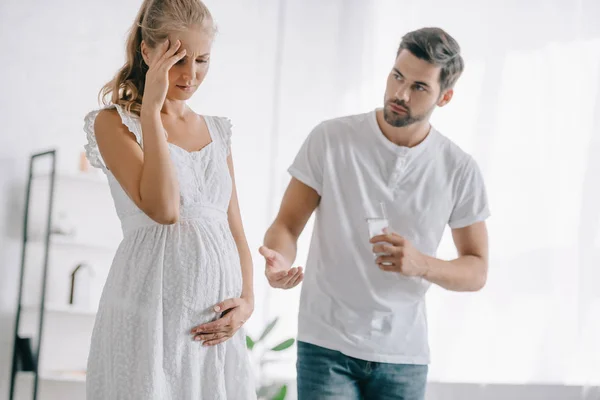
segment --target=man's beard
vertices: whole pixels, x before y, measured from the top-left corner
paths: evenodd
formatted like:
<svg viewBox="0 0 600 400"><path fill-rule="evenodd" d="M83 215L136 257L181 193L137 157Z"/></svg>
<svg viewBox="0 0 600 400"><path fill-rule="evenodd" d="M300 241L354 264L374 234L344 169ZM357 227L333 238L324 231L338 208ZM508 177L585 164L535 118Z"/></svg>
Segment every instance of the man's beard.
<svg viewBox="0 0 600 400"><path fill-rule="evenodd" d="M404 127L421 121L427 118L428 113L419 115L412 115L410 108L403 103L405 102L389 101L386 105L383 110L383 114L385 121L389 124L394 127ZM406 112L403 116L396 113L391 109L389 105L390 103L394 103L394 104L404 108Z"/></svg>

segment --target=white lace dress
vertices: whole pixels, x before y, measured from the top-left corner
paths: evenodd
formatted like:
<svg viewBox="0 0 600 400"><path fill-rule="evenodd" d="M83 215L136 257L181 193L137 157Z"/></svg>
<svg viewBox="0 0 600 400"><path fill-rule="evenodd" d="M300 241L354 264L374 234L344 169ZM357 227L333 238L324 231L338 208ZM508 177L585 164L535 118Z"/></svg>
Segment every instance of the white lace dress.
<svg viewBox="0 0 600 400"><path fill-rule="evenodd" d="M205 117L213 142L196 153L169 144L171 157L177 172L180 189L180 220L175 225L160 225L149 218L133 203L103 163L94 136L94 122L99 109L86 115L84 128L87 135L86 153L90 163L106 173L117 213L121 221L124 237L117 251L103 291L91 341L87 375L87 400L218 400L239 400L256 399L253 374L242 328L227 342L208 347L194 341L189 333L192 327L218 318L212 307L225 299L240 296L242 287L241 267L238 252L228 224L227 211L232 191L232 182L227 164L231 132L230 120L218 117ZM124 123L143 146L140 119L114 105L117 109Z"/></svg>

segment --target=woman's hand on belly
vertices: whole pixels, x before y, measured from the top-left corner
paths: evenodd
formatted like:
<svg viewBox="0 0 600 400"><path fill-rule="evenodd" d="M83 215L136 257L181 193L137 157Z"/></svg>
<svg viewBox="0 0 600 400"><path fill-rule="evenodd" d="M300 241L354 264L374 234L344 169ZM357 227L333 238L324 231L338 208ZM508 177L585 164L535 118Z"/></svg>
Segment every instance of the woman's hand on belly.
<svg viewBox="0 0 600 400"><path fill-rule="evenodd" d="M193 336L195 341L202 341L204 346L213 346L224 342L233 336L239 330L252 314L254 306L252 299L240 298L230 298L218 304L214 307L215 312L221 312L221 317L214 321L197 326L190 331Z"/></svg>

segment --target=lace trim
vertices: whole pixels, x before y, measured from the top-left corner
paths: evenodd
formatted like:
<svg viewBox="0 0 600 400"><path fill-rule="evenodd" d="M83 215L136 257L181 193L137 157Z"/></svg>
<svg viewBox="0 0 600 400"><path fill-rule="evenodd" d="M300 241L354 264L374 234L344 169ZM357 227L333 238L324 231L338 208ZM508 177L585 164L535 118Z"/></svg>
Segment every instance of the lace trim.
<svg viewBox="0 0 600 400"><path fill-rule="evenodd" d="M143 137L141 131L139 120L136 116L129 113L119 105L110 106L116 108L119 114L124 125L134 134L139 145L143 147Z"/></svg>
<svg viewBox="0 0 600 400"><path fill-rule="evenodd" d="M142 136L140 131L138 128L139 125L136 120L119 105L110 105L110 106L92 111L87 114L84 119L84 131L86 134L87 142L84 146L86 156L93 167L106 171L107 169L98 148L97 141L95 136L94 127L95 119L101 110L115 108L119 114L123 123L134 135L138 143L142 146Z"/></svg>
<svg viewBox="0 0 600 400"><path fill-rule="evenodd" d="M86 133L87 143L83 146L86 152L86 156L90 163L93 167L103 169L101 170L106 170L106 167L103 161L99 151L96 139L94 132L94 123L96 118L98 114L101 110L94 110L86 115L84 119L84 132Z"/></svg>
<svg viewBox="0 0 600 400"><path fill-rule="evenodd" d="M226 153L228 156L230 153L231 142L232 132L232 128L233 126L230 119L226 117L213 117L214 122L215 121L220 137L222 141L225 145Z"/></svg>

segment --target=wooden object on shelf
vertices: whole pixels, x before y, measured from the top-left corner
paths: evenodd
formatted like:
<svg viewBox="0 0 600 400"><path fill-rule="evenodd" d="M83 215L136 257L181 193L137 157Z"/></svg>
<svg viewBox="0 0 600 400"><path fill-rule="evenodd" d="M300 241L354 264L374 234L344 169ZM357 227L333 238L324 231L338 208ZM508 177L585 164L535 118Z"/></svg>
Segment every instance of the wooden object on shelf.
<svg viewBox="0 0 600 400"><path fill-rule="evenodd" d="M71 274L71 282L70 289L69 304L84 309L89 308L91 304L90 293L91 285L91 281L94 275L94 272L91 266L85 263L79 263Z"/></svg>

